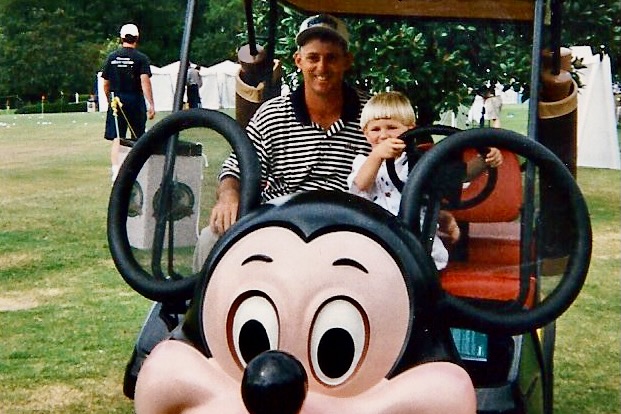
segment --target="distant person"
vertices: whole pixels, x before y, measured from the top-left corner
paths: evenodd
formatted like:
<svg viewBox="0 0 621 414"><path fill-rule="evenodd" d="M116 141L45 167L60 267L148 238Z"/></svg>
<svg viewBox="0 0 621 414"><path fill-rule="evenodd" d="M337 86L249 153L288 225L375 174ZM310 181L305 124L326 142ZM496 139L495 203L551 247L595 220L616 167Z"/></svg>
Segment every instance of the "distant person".
<svg viewBox="0 0 621 414"><path fill-rule="evenodd" d="M139 38L139 30L135 24L126 24L121 27L120 36L122 46L107 57L102 70L103 87L109 106L107 114L104 138L112 141L111 157L112 171L112 182L116 179L121 164L119 159L120 143L120 138L126 138L127 130L130 130L130 139L137 140L145 131L147 118L154 119L155 111L151 82L150 60L147 56L136 49ZM114 116L113 107L117 108L117 117ZM145 99L148 104L147 108Z"/></svg>
<svg viewBox="0 0 621 414"><path fill-rule="evenodd" d="M481 89L477 90L472 104L469 110L468 115L468 124L472 127L484 127L484 115L485 111L484 104L484 91Z"/></svg>
<svg viewBox="0 0 621 414"><path fill-rule="evenodd" d="M485 120L489 122L491 127L497 128L501 128L501 123L500 116L502 108L502 99L495 95L494 87L490 87L485 91L484 100L484 116Z"/></svg>
<svg viewBox="0 0 621 414"><path fill-rule="evenodd" d="M187 96L189 108L201 108L200 89L203 83L200 73L201 66L197 64L195 67L188 66L186 87L187 89Z"/></svg>

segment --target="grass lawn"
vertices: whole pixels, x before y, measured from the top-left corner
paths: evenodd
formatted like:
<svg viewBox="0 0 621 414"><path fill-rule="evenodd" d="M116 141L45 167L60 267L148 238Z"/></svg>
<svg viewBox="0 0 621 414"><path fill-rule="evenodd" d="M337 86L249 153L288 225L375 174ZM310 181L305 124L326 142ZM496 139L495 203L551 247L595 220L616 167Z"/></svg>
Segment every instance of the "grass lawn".
<svg viewBox="0 0 621 414"><path fill-rule="evenodd" d="M0 325L5 329L0 351L0 413L132 413L132 403L122 395L121 383L125 364L150 303L129 288L115 270L108 248L106 234L107 205L110 189L109 164L109 144L102 139L104 116L98 113L0 115ZM558 321L556 360L556 413L618 413L620 405L621 277L621 172L580 168L578 181L588 200L594 231L593 259L586 286L574 305ZM203 183L201 224L205 222L213 194L214 175L227 148L206 130L182 134L182 139L203 142L209 163ZM525 118L524 106L503 107L503 126L519 129Z"/></svg>

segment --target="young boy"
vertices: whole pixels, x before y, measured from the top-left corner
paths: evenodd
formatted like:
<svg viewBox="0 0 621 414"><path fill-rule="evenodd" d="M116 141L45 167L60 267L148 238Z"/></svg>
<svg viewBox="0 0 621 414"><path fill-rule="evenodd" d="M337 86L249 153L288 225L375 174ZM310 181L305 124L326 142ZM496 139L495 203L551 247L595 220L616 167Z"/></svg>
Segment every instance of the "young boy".
<svg viewBox="0 0 621 414"><path fill-rule="evenodd" d="M407 131L415 127L416 119L412 106L408 98L402 93L393 91L380 93L372 97L362 110L360 124L366 138L373 148L368 156L359 155L354 159L351 173L348 178L348 186L350 192L372 201L396 215L399 210L401 195L388 176L385 159L395 158L395 170L401 181L406 182L409 170L406 156L403 152L406 144L399 137ZM487 165L496 167L502 163L502 156L499 150L491 147L484 160L478 157L469 162L466 167L466 180L470 180L483 171ZM438 270L445 268L448 261L448 252L437 234L434 239L431 254Z"/></svg>

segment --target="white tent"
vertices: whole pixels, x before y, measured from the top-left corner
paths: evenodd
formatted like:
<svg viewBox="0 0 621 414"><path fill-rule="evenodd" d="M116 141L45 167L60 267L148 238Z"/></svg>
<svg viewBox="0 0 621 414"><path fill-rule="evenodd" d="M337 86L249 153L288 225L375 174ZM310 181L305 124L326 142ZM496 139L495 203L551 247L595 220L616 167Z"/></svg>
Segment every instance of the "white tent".
<svg viewBox="0 0 621 414"><path fill-rule="evenodd" d="M586 68L577 70L583 87L579 89L578 100L577 165L581 166L598 168L621 169L621 161L618 141L614 97L612 89L612 83L610 59L606 54L593 54L589 46L571 47L573 57L582 59Z"/></svg>
<svg viewBox="0 0 621 414"><path fill-rule="evenodd" d="M175 82L166 71L161 70L163 69L152 65L150 66L152 74L151 80L156 110L157 111L171 111L173 106L174 98ZM108 102L103 91L103 79L100 71L97 76L98 92L98 104L99 110L104 112L108 110Z"/></svg>
<svg viewBox="0 0 621 414"><path fill-rule="evenodd" d="M240 68L239 64L229 61L224 61L208 68L202 67L200 71L203 85L200 91L202 107L210 109L235 108L235 80ZM180 63L178 61L162 67L151 66L152 77L151 78L152 88L156 111L173 111L175 89ZM103 80L98 72L98 83L99 111L107 111L108 103L103 92Z"/></svg>
<svg viewBox="0 0 621 414"><path fill-rule="evenodd" d="M226 60L210 67L201 67L200 72L203 84L199 92L200 94L202 107L208 109L235 108L235 79L240 69L240 65L231 61ZM161 70L169 74L175 85L176 83L180 65L179 60L161 68ZM158 106L156 100L156 107Z"/></svg>
<svg viewBox="0 0 621 414"><path fill-rule="evenodd" d="M205 108L215 109L222 108L235 108L236 78L239 72L241 65L228 60L219 63L208 68L201 68L201 76L203 79L203 86L200 91L202 106ZM210 89L209 84L214 84L214 79L217 86L217 94L215 89Z"/></svg>

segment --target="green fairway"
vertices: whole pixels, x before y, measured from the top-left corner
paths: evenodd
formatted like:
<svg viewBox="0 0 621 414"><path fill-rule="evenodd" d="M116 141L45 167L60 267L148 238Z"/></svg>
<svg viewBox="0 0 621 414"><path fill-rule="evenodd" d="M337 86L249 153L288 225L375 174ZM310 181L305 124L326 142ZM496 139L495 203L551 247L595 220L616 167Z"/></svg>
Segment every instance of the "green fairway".
<svg viewBox="0 0 621 414"><path fill-rule="evenodd" d="M110 256L106 233L107 205L111 187L109 171L109 143L103 140L104 115L99 113L73 113L36 115L0 115L0 324L4 331L0 354L0 413L133 413L132 404L122 393L123 372L134 342L150 303L132 290L117 273ZM578 181L588 201L594 233L593 257L586 285L574 305L557 322L555 413L613 414L619 412L621 375L621 326L618 321L621 314L621 171L579 168ZM214 195L215 177L220 161L229 150L223 140L206 129L182 133L182 139L202 143L209 163L203 182L200 223L204 226ZM524 131L526 106L516 105L503 107L503 127Z"/></svg>

